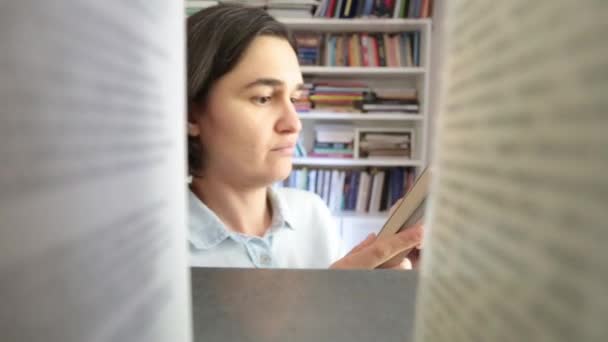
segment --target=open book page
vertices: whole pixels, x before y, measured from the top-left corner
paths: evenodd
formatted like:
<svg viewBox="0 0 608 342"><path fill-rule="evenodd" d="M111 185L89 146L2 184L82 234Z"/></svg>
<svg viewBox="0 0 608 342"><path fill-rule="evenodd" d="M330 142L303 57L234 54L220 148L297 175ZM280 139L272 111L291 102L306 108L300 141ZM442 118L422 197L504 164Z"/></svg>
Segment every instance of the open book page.
<svg viewBox="0 0 608 342"><path fill-rule="evenodd" d="M64 2L23 0L3 2L0 6L0 101L2 108L0 119L0 295L0 341L88 341L190 341L189 302L185 227L184 87L183 5L177 1L76 1Z"/></svg>
<svg viewBox="0 0 608 342"><path fill-rule="evenodd" d="M448 47L444 81L445 95L439 118L438 146L428 211L415 330L419 342L520 341L608 341L608 264L607 260L608 226L608 1L472 1L450 0L448 11Z"/></svg>

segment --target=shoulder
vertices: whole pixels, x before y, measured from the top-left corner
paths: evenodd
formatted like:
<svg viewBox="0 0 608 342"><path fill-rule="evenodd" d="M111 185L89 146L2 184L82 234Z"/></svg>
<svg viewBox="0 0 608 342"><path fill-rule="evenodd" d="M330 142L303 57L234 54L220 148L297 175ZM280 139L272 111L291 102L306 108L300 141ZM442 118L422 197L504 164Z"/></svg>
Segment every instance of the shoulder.
<svg viewBox="0 0 608 342"><path fill-rule="evenodd" d="M307 191L290 188L274 189L276 195L281 203L285 219L292 227L297 239L293 240L294 246L307 256L305 258L307 267L316 268L320 267L323 268L327 267L341 256L342 252L342 245L337 223L328 207L325 203L317 194Z"/></svg>
<svg viewBox="0 0 608 342"><path fill-rule="evenodd" d="M290 212L300 212L313 210L318 211L327 212L329 215L329 210L324 202L317 194L307 191L291 188L281 188L274 190L276 194Z"/></svg>
<svg viewBox="0 0 608 342"><path fill-rule="evenodd" d="M307 231L311 232L317 230L324 232L328 230L333 231L336 224L331 212L323 200L317 194L307 191L289 188L282 188L276 190L275 194L279 199L284 217L292 224L298 226L303 226Z"/></svg>

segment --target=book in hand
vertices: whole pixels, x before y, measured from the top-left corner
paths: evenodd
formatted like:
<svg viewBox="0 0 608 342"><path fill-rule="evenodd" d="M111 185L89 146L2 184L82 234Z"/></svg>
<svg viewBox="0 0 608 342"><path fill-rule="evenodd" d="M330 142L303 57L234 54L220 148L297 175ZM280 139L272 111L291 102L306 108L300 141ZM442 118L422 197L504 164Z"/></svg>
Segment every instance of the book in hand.
<svg viewBox="0 0 608 342"><path fill-rule="evenodd" d="M428 166L421 174L409 192L403 198L384 225L378 234L378 238L381 239L395 234L402 230L412 226L422 219L424 215L426 199L429 192L431 176L431 173Z"/></svg>

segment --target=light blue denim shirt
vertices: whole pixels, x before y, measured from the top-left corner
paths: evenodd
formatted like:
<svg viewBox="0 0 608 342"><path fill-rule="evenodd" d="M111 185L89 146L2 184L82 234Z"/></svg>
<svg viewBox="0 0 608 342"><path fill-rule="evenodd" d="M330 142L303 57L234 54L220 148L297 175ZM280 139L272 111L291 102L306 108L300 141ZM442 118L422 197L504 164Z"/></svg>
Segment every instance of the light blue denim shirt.
<svg viewBox="0 0 608 342"><path fill-rule="evenodd" d="M225 225L193 192L189 191L189 234L191 266L262 268L325 268L342 256L341 240L330 211L317 195L296 189L275 189L269 188L268 193L273 215L270 228L263 237L251 236L231 231Z"/></svg>

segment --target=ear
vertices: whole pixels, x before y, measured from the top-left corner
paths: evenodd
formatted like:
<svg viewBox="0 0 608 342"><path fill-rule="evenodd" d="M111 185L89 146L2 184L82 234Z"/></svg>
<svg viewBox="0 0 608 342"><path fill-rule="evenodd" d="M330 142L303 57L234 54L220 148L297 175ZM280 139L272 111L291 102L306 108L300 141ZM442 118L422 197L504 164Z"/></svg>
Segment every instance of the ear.
<svg viewBox="0 0 608 342"><path fill-rule="evenodd" d="M198 125L196 124L198 123L194 123L189 120L188 122L187 131L189 136L191 137L195 137L200 135L200 130Z"/></svg>
<svg viewBox="0 0 608 342"><path fill-rule="evenodd" d="M201 109L197 107L199 106L191 105L188 111L187 120L188 120L187 125L187 130L188 136L193 137L199 136L201 132L200 131L199 123L200 117L199 109Z"/></svg>

